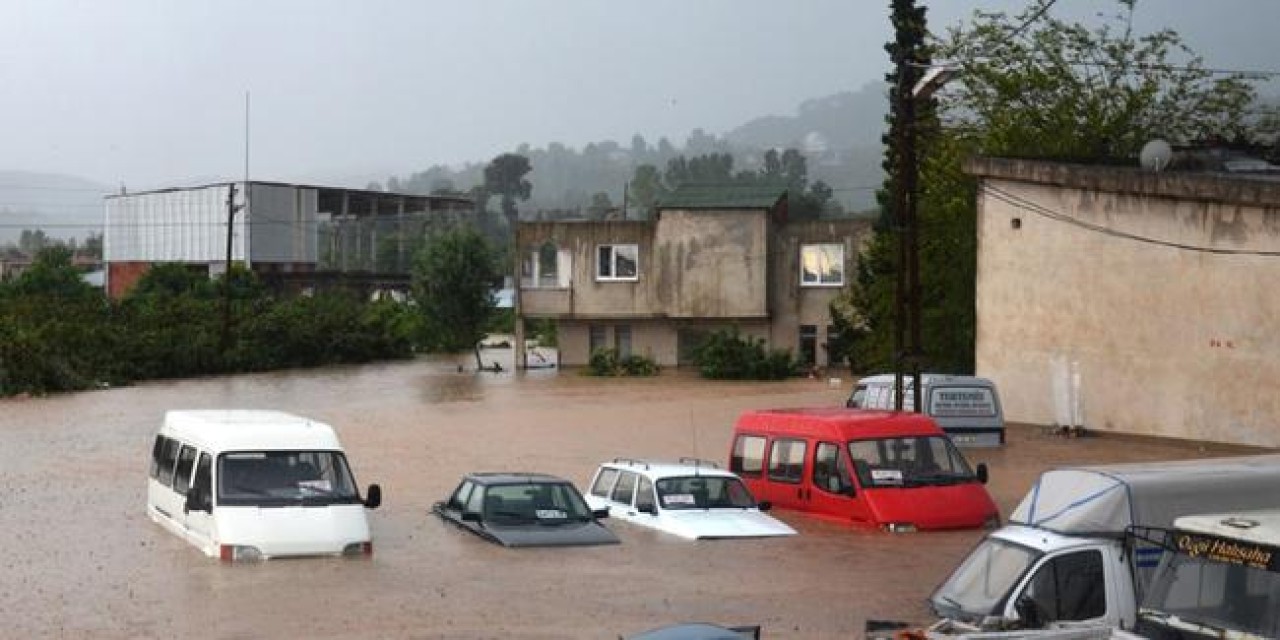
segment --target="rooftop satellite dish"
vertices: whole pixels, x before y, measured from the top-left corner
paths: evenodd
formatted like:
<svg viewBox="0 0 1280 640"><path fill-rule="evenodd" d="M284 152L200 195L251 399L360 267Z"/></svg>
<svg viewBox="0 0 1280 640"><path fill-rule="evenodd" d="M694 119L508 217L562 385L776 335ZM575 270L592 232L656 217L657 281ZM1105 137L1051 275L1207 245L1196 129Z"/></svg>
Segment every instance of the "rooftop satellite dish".
<svg viewBox="0 0 1280 640"><path fill-rule="evenodd" d="M1143 168L1155 172L1161 171L1168 166L1172 158L1173 152L1172 148L1166 141L1159 139L1154 139L1145 144L1141 150L1140 155L1140 163Z"/></svg>

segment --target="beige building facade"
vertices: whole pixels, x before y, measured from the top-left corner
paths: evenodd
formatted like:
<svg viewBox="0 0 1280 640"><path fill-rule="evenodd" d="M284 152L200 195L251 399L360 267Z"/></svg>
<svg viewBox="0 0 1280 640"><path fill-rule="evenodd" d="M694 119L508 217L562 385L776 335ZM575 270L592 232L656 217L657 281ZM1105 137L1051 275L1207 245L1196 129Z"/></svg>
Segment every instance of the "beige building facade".
<svg viewBox="0 0 1280 640"><path fill-rule="evenodd" d="M1154 173L1134 168L1080 166L1036 161L984 158L971 160L965 168L979 178L976 371L998 383L1007 420L1049 425L1077 424L1088 429L1276 447L1280 445L1280 262L1280 176L1179 172Z"/></svg>
<svg viewBox="0 0 1280 640"><path fill-rule="evenodd" d="M518 225L517 242L521 255L516 313L523 319L553 319L557 325L560 366L583 366L595 349L615 349L622 355L643 355L663 366L691 365L692 350L712 331L736 327L742 334L762 338L770 348L789 349L801 359L823 368L829 362L824 346L831 328L829 305L853 275L857 252L869 233L869 222L851 219L787 221L784 191L730 193L727 198L698 197L682 204L678 199L659 208L653 220L525 222Z"/></svg>

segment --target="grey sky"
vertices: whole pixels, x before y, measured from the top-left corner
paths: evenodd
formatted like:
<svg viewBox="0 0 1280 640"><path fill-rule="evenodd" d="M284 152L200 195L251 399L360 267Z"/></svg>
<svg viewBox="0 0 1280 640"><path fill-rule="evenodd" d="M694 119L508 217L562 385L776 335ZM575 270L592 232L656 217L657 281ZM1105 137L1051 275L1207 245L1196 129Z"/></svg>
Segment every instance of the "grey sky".
<svg viewBox="0 0 1280 640"><path fill-rule="evenodd" d="M679 143L696 126L717 134L760 115L792 113L802 100L860 87L884 74L889 0L576 0L332 1L238 0L214 2L3 0L0 11L0 169L66 173L136 188L242 174L244 93L252 92L252 173L259 179L314 180L340 176L406 174L434 164L486 159L525 142L538 147L555 140L574 146L607 138L626 143L637 131L653 142L663 135ZM1273 70L1280 67L1278 0L1140 0L1138 27L1173 26L1214 66ZM936 32L978 9L1017 9L1026 3L1014 0L933 0L929 22ZM1116 7L1110 0L1060 0L1054 14L1083 18Z"/></svg>

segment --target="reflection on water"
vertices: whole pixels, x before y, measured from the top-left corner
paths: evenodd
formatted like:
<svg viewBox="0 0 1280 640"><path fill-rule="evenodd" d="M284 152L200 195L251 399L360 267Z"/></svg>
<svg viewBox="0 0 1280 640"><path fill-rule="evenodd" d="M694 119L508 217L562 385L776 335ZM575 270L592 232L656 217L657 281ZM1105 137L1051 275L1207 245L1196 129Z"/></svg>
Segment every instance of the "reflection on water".
<svg viewBox="0 0 1280 640"><path fill-rule="evenodd" d="M724 460L735 415L747 408L842 404L848 390L809 380L716 383L671 370L649 379L598 379L558 370L512 372L509 348L483 351L486 362L501 359L502 373L476 372L473 353L372 365L149 383L134 387L42 398L0 400L0 552L0 636L143 637L185 635L224 637L613 637L680 620L764 625L767 638L857 637L865 617L923 619L923 600L981 534L972 532L892 536L856 530L786 512L777 514L801 533L790 539L687 542L608 520L624 544L607 548L506 550L435 520L428 508L451 491L463 473L476 470L545 471L584 485L599 462L617 456L672 458L688 455ZM274 408L314 417L335 425L359 484L382 483L386 501L370 515L376 550L372 560L309 559L234 567L212 561L149 521L144 512L146 470L152 436L166 410L176 408ZM1031 429L1014 429L1007 449L967 452L992 467L991 491L1006 515L1040 469L1056 464L1208 456L1224 449L1183 444L1094 438L1064 441Z"/></svg>

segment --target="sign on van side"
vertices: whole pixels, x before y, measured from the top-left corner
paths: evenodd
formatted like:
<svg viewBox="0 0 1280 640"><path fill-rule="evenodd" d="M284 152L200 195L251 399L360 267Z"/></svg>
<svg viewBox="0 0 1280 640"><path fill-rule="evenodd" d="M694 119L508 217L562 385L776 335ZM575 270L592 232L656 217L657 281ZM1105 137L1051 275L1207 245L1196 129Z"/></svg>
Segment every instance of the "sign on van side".
<svg viewBox="0 0 1280 640"><path fill-rule="evenodd" d="M930 414L936 417L990 417L996 414L995 405L990 390L981 388L942 388L936 390L932 395L932 405Z"/></svg>

